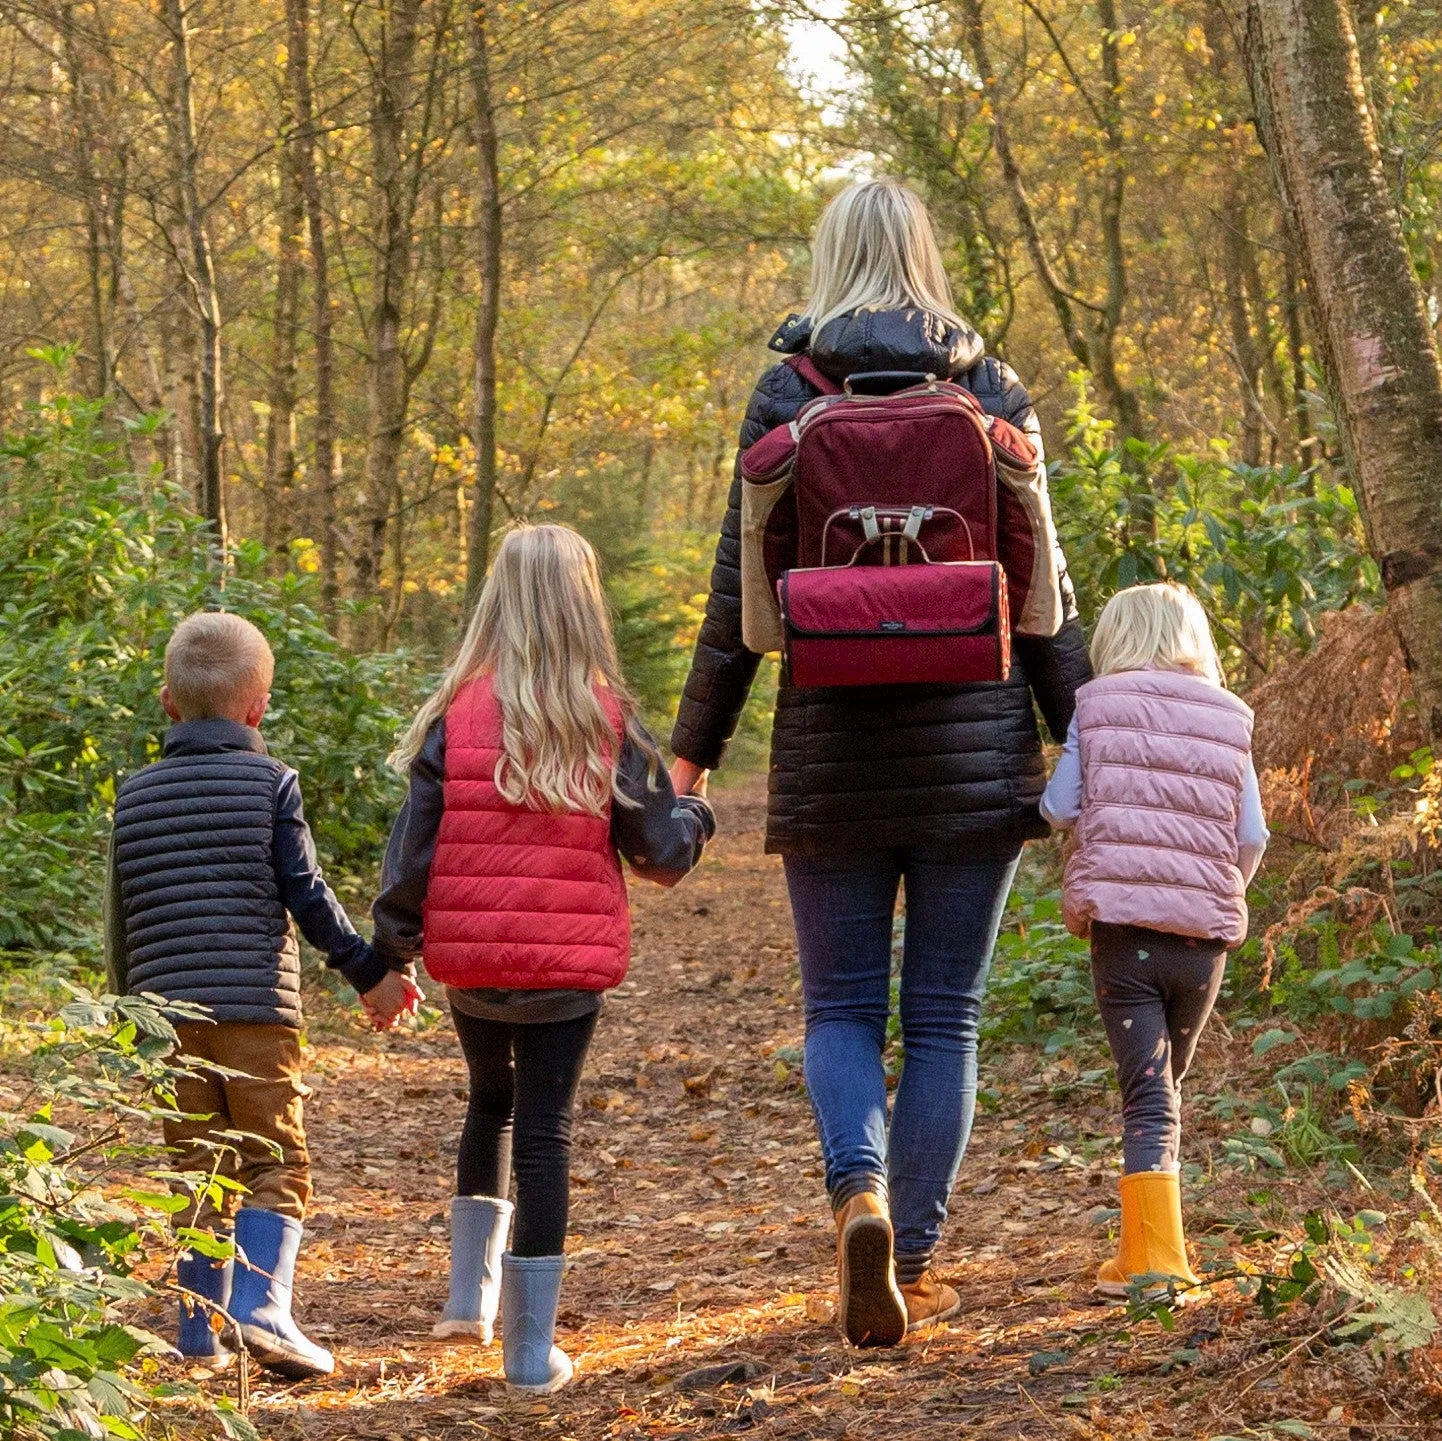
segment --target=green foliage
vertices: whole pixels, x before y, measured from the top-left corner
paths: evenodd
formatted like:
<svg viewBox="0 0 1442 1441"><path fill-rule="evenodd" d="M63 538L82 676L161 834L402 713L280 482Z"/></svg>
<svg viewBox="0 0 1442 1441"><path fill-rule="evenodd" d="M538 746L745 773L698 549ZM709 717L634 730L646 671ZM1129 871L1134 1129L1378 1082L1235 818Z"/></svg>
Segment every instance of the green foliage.
<svg viewBox="0 0 1442 1441"><path fill-rule="evenodd" d="M403 655L351 656L328 634L313 606L316 581L296 570L268 579L260 549L242 545L221 591L216 589L205 532L185 499L154 474L132 470L123 440L107 423L104 404L57 391L28 411L25 429L0 441L0 832L7 856L7 883L0 901L0 948L27 951L66 949L93 954L105 833L118 780L157 757L166 721L158 703L165 641L177 620L212 604L245 614L264 630L276 654L277 670L267 734L274 753L297 767L324 858L345 870L371 866L399 794L399 780L384 768L384 756L409 710L410 661ZM66 353L46 353L59 377Z"/></svg>
<svg viewBox="0 0 1442 1441"><path fill-rule="evenodd" d="M1289 467L1251 467L1229 460L1222 443L1203 453L1184 453L1169 445L1131 442L1126 452L1110 446L1109 426L1093 415L1082 377L1074 376L1079 396L1069 415L1072 445L1067 457L1051 467L1055 511L1085 619L1089 624L1111 593L1135 583L1170 578L1195 590L1209 613L1229 669L1245 675L1248 665L1265 669L1279 651L1313 641L1316 616L1378 593L1378 573L1365 548L1355 497L1345 484L1328 485L1320 474Z"/></svg>
<svg viewBox="0 0 1442 1441"><path fill-rule="evenodd" d="M174 1182L193 1193L215 1190L213 1177L178 1175L162 1168L159 1153L130 1139L130 1123L153 1123L168 1110L177 1072L167 1060L176 1038L169 1015L185 1018L199 1013L138 998L92 998L72 988L72 1001L45 1025L29 1029L0 1017L0 1044L26 1056L31 1088L14 1111L0 1112L0 1434L68 1441L95 1436L139 1438L161 1393L149 1357L167 1348L156 1336L123 1322L124 1310L156 1293L133 1273L147 1250L166 1249L193 1233L168 1233L168 1216L186 1203L168 1189ZM98 1188L118 1166L149 1179L126 1192L126 1206L106 1199ZM224 1401L210 1401L218 1426L228 1436L254 1439L256 1432ZM164 1386L166 1399L198 1394L193 1387Z"/></svg>
<svg viewBox="0 0 1442 1441"><path fill-rule="evenodd" d="M1029 860L1024 860L997 943L982 1020L982 1041L1012 1040L1041 1045L1047 1055L1074 1045L1081 1036L1098 1037L1099 1029L1091 981L1088 943L1071 936L1062 920L1059 890L1041 888L1045 883L1031 871Z"/></svg>

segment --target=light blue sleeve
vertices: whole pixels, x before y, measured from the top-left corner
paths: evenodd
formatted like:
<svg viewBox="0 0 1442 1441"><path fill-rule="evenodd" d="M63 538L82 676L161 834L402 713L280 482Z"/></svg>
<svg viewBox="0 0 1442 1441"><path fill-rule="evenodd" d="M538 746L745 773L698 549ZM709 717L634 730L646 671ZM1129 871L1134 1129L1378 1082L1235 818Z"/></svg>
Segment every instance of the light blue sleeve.
<svg viewBox="0 0 1442 1441"><path fill-rule="evenodd" d="M1243 783L1243 787L1237 822L1238 864L1242 872L1244 883L1249 885L1259 867L1270 836L1261 802L1259 783L1254 764L1249 756Z"/></svg>
<svg viewBox="0 0 1442 1441"><path fill-rule="evenodd" d="M1040 802L1041 815L1053 826L1059 829L1068 829L1080 818L1083 792L1077 720L1073 717L1070 723L1062 752Z"/></svg>

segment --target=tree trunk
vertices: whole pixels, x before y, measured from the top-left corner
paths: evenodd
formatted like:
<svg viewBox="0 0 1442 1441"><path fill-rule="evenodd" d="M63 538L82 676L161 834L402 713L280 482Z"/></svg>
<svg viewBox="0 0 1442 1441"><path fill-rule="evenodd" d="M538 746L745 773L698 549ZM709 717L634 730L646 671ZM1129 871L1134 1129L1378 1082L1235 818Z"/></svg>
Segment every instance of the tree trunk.
<svg viewBox="0 0 1442 1441"><path fill-rule="evenodd" d="M473 0L469 26L469 64L478 177L475 234L476 258L481 287L474 339L472 442L475 454L475 474L467 549L467 577L463 621L470 616L485 578L488 561L497 473L497 385L496 340L500 303L503 237L497 136L490 80L486 3Z"/></svg>
<svg viewBox="0 0 1442 1441"><path fill-rule="evenodd" d="M966 0L967 40L989 104L993 137L1012 208L1038 280L1046 292L1068 346L1078 363L1092 374L1112 412L1120 444L1146 436L1141 406L1135 390L1122 381L1115 362L1115 338L1123 318L1128 286L1122 223L1127 176L1122 125L1120 68L1117 53L1116 18L1111 0L1101 0L1098 9L1103 23L1102 58L1107 97L1096 113L1107 157L1099 212L1106 266L1106 296L1097 306L1076 295L1051 260L1011 140L1003 101L986 40L982 0ZM1137 462L1124 451L1123 465L1133 470ZM1090 324L1082 322L1080 310L1089 312Z"/></svg>
<svg viewBox="0 0 1442 1441"><path fill-rule="evenodd" d="M113 383L110 323L114 302L114 294L107 294L105 275L107 256L113 253L108 243L107 206L96 160L95 107L71 4L61 6L61 33L73 131L73 163L84 210L94 395L102 399L110 393Z"/></svg>
<svg viewBox="0 0 1442 1441"><path fill-rule="evenodd" d="M287 65L294 134L296 176L305 213L310 260L315 381L312 480L317 495L321 553L322 607L327 619L334 624L340 595L340 543L336 494L338 451L334 385L333 320L330 296L326 221L317 162L314 111L309 57L310 21L309 0L286 0Z"/></svg>
<svg viewBox="0 0 1442 1441"><path fill-rule="evenodd" d="M228 539L222 462L223 430L221 414L222 371L221 322L212 252L199 193L198 169L199 161L192 90L192 72L187 14L182 0L165 0L165 18L171 36L179 194L190 256L185 275L199 325L199 369L197 389L197 422L199 457L198 497L201 514L210 523L217 548L216 565L223 568Z"/></svg>
<svg viewBox="0 0 1442 1441"><path fill-rule="evenodd" d="M1303 301L1294 248L1289 245L1284 248L1284 268L1283 275L1285 288L1284 311L1286 325L1288 357L1291 371L1293 423L1297 433L1298 460L1304 470L1309 470L1316 464L1317 454L1309 400L1310 381L1306 369L1302 315Z"/></svg>
<svg viewBox="0 0 1442 1441"><path fill-rule="evenodd" d="M1271 314L1271 301L1258 258L1259 246L1250 240L1243 252L1245 286L1252 319L1252 328L1258 344L1261 367L1261 418L1271 438L1271 463L1278 463L1277 448L1281 447L1289 459L1296 456L1296 438L1292 430L1292 416L1286 404L1286 391L1278 359L1279 345ZM1276 419L1270 418L1266 406L1266 396L1272 396Z"/></svg>
<svg viewBox="0 0 1442 1441"><path fill-rule="evenodd" d="M296 473L295 418L297 379L297 339L301 262L299 240L305 222L304 199L296 172L295 155L296 140L292 137L279 151L279 186L280 194L275 298L272 322L272 363L269 387L264 478L263 544L273 552L284 540L281 529L290 530L291 492Z"/></svg>
<svg viewBox="0 0 1442 1441"><path fill-rule="evenodd" d="M1121 34L1113 0L1098 0L1097 8L1102 27L1101 60L1106 97L1102 107L1102 131L1105 144L1106 174L1099 209L1107 276L1105 305L1097 324L1095 375L1114 407L1121 443L1144 437L1140 402L1134 389L1123 382L1115 365L1115 340L1121 326L1128 292L1127 264L1122 225L1125 196L1129 176L1124 143L1123 97L1119 55ZM1125 450L1122 465L1128 466Z"/></svg>
<svg viewBox="0 0 1442 1441"><path fill-rule="evenodd" d="M1264 417L1259 392L1261 364L1246 297L1246 275L1248 239L1244 231L1247 215L1239 178L1234 166L1227 190L1226 202L1221 220L1222 267L1232 354L1237 373L1242 416L1242 459L1246 465L1255 467L1261 464Z"/></svg>
<svg viewBox="0 0 1442 1441"><path fill-rule="evenodd" d="M1442 455L1442 371L1424 302L1382 168L1346 0L1248 0L1247 55L1258 122L1285 209L1293 221L1324 360L1372 552L1377 559L1415 690L1420 718L1434 744L1442 740L1442 508L1438 504L1438 457Z"/></svg>
<svg viewBox="0 0 1442 1441"><path fill-rule="evenodd" d="M386 534L396 489L409 397L408 375L401 334L409 286L412 239L412 215L406 169L406 121L412 95L420 0L391 0L384 13L370 120L375 255L369 323L370 352L367 370L368 429L365 531L357 558L357 580L363 597L373 598L379 589Z"/></svg>

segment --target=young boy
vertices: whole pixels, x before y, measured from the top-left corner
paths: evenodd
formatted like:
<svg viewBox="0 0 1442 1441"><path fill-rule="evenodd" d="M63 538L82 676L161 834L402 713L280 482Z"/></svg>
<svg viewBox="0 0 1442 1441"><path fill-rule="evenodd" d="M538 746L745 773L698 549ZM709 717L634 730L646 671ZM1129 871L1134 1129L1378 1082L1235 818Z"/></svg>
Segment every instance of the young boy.
<svg viewBox="0 0 1442 1441"><path fill-rule="evenodd" d="M234 1231L238 1267L185 1253L176 1267L179 1285L224 1307L237 1322L246 1347L265 1367L294 1380L333 1372L333 1356L304 1335L291 1317L293 1277L311 1185L302 1114L299 956L289 917L357 991L372 1022L383 1029L416 1005L420 992L408 975L389 969L358 934L322 876L303 812L297 774L269 756L258 727L267 707L275 660L260 630L237 615L205 611L180 623L166 647L161 704L171 720L161 759L125 781L117 795L107 888L106 949L112 989L205 1005L212 1020L177 1024L181 1055L194 1074L178 1083L177 1108L189 1117L165 1123L165 1139L182 1169L208 1171L217 1163L248 1189L237 1215L232 1201L219 1216L207 1203L181 1223ZM210 1324L209 1308L181 1301L179 1344L182 1355L222 1365L228 1358Z"/></svg>

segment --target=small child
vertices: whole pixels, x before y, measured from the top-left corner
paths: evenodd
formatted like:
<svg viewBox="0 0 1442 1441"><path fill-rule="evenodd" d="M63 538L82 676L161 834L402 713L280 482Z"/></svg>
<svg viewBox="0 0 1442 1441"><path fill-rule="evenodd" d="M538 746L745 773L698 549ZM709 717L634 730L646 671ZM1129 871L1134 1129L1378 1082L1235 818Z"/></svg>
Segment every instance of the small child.
<svg viewBox="0 0 1442 1441"><path fill-rule="evenodd" d="M434 1335L490 1343L498 1308L502 1311L504 1376L517 1389L548 1394L569 1382L573 1366L554 1340L568 1221L570 1154L574 1096L605 991L622 981L629 965L630 911L618 851L642 877L670 887L694 867L715 827L708 803L696 796L677 797L622 680L594 551L565 526L514 528L501 545L456 659L391 759L410 774L410 790L390 838L374 913L376 950L392 966L421 953L430 976L445 987L471 1082L452 1205L450 1295ZM513 1207L506 1198L515 1169L515 1235L506 1249Z"/></svg>
<svg viewBox="0 0 1442 1441"><path fill-rule="evenodd" d="M159 760L123 782L116 801L106 900L106 949L111 989L207 1006L213 1019L178 1023L179 1061L192 1069L176 1086L180 1119L164 1123L164 1138L186 1171L220 1170L248 1188L237 1215L232 1191L219 1215L208 1201L177 1218L180 1224L233 1233L239 1267L184 1251L176 1266L180 1286L230 1312L250 1353L266 1367L291 1380L330 1374L334 1358L302 1333L291 1316L294 1271L311 1185L302 1113L300 959L289 917L359 993L374 1023L386 1027L420 998L415 983L374 956L323 879L303 811L297 774L269 756L258 728L267 707L275 660L260 630L235 614L204 612L179 624L166 647L161 704L171 720ZM178 1345L182 1355L219 1367L230 1360L205 1306L183 1298Z"/></svg>
<svg viewBox="0 0 1442 1441"><path fill-rule="evenodd" d="M1138 1278L1170 1277L1186 1299L1201 1285L1188 1263L1179 1201L1180 1087L1222 983L1227 950L1245 939L1249 922L1245 894L1269 840L1251 754L1252 712L1226 690L1206 614L1190 590L1171 582L1135 586L1112 597L1098 622L1090 650L1097 678L1082 687L1063 753L1040 805L1052 825L1070 829L1062 908L1070 931L1090 939L1095 993L1117 1068L1122 1097L1124 1162L1119 1253L1098 1269L1097 1291L1123 1297ZM1148 1294L1165 1294L1166 1286L1154 1283Z"/></svg>

